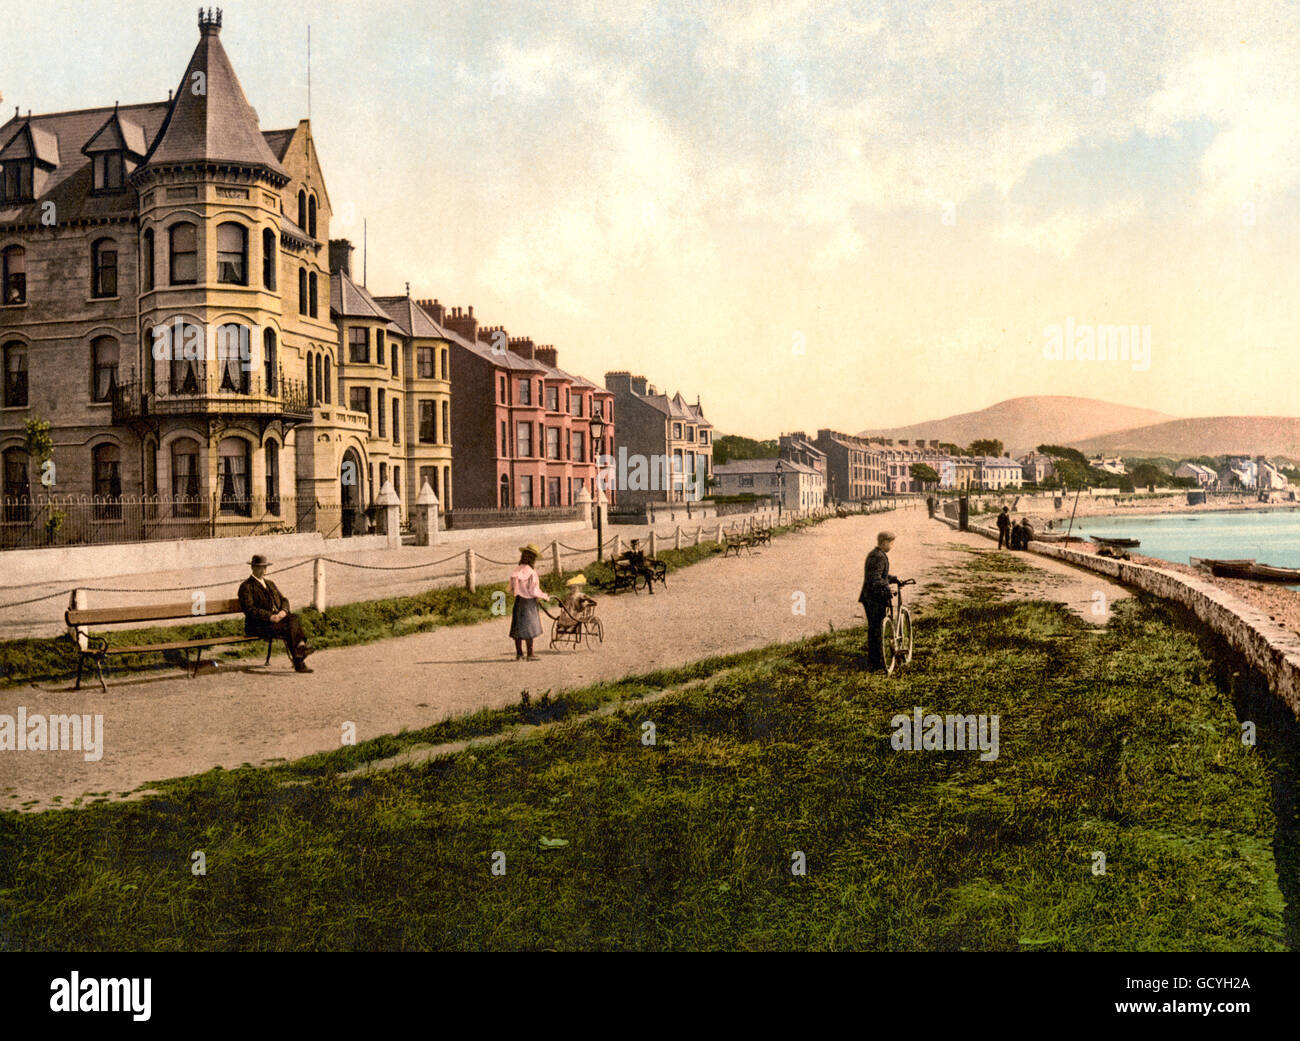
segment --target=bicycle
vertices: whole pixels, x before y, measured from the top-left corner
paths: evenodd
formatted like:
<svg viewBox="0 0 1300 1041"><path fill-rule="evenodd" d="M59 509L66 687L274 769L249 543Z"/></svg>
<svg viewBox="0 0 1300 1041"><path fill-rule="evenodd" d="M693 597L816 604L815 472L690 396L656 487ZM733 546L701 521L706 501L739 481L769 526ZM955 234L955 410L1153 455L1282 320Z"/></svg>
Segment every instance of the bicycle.
<svg viewBox="0 0 1300 1041"><path fill-rule="evenodd" d="M890 612L884 620L882 630L882 648L887 656L886 673L892 675L900 661L904 664L910 664L913 656L913 626L910 612L902 603L902 590L904 586L915 584L915 579L899 580L891 577L890 581L896 583L896 590L890 608Z"/></svg>

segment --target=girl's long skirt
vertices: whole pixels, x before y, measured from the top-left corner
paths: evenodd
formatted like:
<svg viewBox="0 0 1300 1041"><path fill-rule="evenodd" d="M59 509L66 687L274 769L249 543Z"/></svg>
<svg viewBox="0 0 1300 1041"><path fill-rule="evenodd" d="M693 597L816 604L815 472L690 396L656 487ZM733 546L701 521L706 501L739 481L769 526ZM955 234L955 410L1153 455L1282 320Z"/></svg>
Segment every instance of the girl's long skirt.
<svg viewBox="0 0 1300 1041"><path fill-rule="evenodd" d="M523 597L516 597L513 608L510 636L513 639L533 639L542 634L538 605L535 599Z"/></svg>

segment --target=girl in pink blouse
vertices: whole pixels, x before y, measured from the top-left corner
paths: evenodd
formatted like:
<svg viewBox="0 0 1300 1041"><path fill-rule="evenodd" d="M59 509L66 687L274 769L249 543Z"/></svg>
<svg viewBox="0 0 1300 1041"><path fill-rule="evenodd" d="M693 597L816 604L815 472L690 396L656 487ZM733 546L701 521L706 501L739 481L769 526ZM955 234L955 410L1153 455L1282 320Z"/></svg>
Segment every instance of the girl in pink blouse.
<svg viewBox="0 0 1300 1041"><path fill-rule="evenodd" d="M533 566L542 551L534 544L530 543L520 548L521 556L520 562L509 578L509 591L515 597L510 634L516 645L516 660L524 659L524 642L527 646L527 660L532 661L540 660L533 654L533 640L542 633L537 601L552 599L541 589L539 576Z"/></svg>

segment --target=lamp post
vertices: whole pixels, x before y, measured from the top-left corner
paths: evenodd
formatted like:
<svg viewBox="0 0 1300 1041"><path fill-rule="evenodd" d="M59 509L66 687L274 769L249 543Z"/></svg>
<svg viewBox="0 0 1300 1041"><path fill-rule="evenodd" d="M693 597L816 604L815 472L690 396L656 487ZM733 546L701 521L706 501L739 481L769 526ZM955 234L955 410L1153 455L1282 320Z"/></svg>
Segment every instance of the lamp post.
<svg viewBox="0 0 1300 1041"><path fill-rule="evenodd" d="M596 465L595 490L597 541L597 560L603 562L603 505L607 500L603 488L601 462L603 453L596 449L598 445L603 448L604 423L601 406L596 404L589 423L590 445Z"/></svg>
<svg viewBox="0 0 1300 1041"><path fill-rule="evenodd" d="M784 484L784 470L782 461L778 459L775 466L775 472L778 491L778 524L780 524L783 512Z"/></svg>

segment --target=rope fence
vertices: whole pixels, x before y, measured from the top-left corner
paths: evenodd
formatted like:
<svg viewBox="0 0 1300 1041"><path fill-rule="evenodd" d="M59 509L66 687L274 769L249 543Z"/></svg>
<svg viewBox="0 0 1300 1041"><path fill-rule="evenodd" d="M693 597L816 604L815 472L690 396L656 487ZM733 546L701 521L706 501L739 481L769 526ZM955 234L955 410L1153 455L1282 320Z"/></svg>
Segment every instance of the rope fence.
<svg viewBox="0 0 1300 1041"><path fill-rule="evenodd" d="M308 557L272 570L269 574L282 575L310 564L314 566L312 604L320 611L326 610L328 603L326 592L326 564L355 570L381 572L419 572L441 567L455 561L460 565L456 569L427 575L428 582L460 578L471 592L477 585L476 566L514 567L518 561L495 559L468 547L463 551L436 560L410 564L373 564L322 556ZM701 522L689 530L678 526L666 533L653 528L635 536L656 553L665 548L715 542L732 534L750 532L759 527L769 527L775 518L759 519L753 517L708 525ZM209 580L166 587L123 587L81 586L67 588L17 601L0 603L0 611L23 607L79 593L134 594L189 592L210 589L230 580ZM633 538L616 532L598 546L578 547L553 539L542 554L550 553L554 568L559 568L562 559L578 556L594 558L599 551L615 555ZM818 511L805 518L811 521L836 516L832 511ZM231 564L230 569L247 566Z"/></svg>

